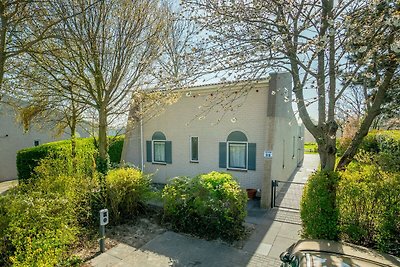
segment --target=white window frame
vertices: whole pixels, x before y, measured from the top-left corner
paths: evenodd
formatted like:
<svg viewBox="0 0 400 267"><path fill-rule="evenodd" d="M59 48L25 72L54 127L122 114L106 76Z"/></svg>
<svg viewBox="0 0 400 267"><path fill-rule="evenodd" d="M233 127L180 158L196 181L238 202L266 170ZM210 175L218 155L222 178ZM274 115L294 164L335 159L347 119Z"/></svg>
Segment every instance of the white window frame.
<svg viewBox="0 0 400 267"><path fill-rule="evenodd" d="M40 142L41 144L40 139L36 139L35 141L34 139L34 144L33 144L36 148L36 146L40 146ZM38 144L39 145L36 145L36 141Z"/></svg>
<svg viewBox="0 0 400 267"><path fill-rule="evenodd" d="M199 138L198 136L190 136L189 140L190 154L190 162L193 163L199 163ZM192 157L192 138L197 138L197 157L198 159L196 160L195 161Z"/></svg>
<svg viewBox="0 0 400 267"><path fill-rule="evenodd" d="M229 170L234 170L247 171L248 169L248 158L249 160L248 153L248 142L238 141L228 141L227 144L227 151L226 153L227 157L226 162L228 171ZM246 146L246 155L245 153L246 159L246 164L245 168L240 168L230 167L230 162L229 158L230 154L229 151L230 145L231 143L236 144L245 144Z"/></svg>
<svg viewBox="0 0 400 267"><path fill-rule="evenodd" d="M166 162L166 156L165 154L164 156L164 161L155 161L155 157L154 148L155 142L160 142L164 143L164 155L165 153L166 147L166 140L152 140L152 163L155 164L160 164L164 165L168 164Z"/></svg>

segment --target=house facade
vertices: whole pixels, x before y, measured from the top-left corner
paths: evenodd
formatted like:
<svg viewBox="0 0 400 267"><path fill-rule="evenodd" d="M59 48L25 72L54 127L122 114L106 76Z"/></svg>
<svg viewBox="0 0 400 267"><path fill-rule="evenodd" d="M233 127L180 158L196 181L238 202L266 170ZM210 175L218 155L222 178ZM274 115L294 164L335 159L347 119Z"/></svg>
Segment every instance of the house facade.
<svg viewBox="0 0 400 267"><path fill-rule="evenodd" d="M298 124L293 112L290 99L292 90L291 77L288 73L274 73L267 79L229 83L215 84L188 88L180 90L180 97L176 102L168 106L156 116L146 120L139 121L128 127L122 154L122 161L132 163L142 169L146 173L151 173L154 182L161 183L168 183L169 179L178 176L194 176L212 171L229 172L235 177L243 188L250 189L260 189L262 198L261 203L264 208L270 205L271 179L287 180L301 163L303 159L303 142L304 128Z"/></svg>
<svg viewBox="0 0 400 267"><path fill-rule="evenodd" d="M17 178L16 156L18 151L25 148L36 146L46 143L70 138L70 134L66 133L56 137L50 127L46 127L42 125L40 130L33 127L27 132L24 132L22 125L17 122L15 110L11 107L5 104L0 103L0 181L12 180Z"/></svg>

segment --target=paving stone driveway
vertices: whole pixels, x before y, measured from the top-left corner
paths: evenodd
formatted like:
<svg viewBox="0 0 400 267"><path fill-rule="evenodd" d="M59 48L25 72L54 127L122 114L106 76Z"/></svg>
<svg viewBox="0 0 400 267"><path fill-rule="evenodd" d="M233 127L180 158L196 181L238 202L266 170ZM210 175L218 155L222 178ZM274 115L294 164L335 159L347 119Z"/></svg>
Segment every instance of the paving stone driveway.
<svg viewBox="0 0 400 267"><path fill-rule="evenodd" d="M95 267L130 266L162 267L167 266L216 266L214 267L235 266L240 267L247 266L251 267L280 266L279 255L293 243L300 239L299 232L301 228L300 221L299 212L280 208L275 208L268 211L252 206L249 210L246 223L251 224L256 228L241 250L237 249L216 241L207 241L184 235L179 234L172 232L166 232L158 236L139 249L120 244L97 257L91 260L90 264ZM301 181L305 182L309 174L315 170L319 164L318 155L306 154L303 166L298 171L292 180Z"/></svg>

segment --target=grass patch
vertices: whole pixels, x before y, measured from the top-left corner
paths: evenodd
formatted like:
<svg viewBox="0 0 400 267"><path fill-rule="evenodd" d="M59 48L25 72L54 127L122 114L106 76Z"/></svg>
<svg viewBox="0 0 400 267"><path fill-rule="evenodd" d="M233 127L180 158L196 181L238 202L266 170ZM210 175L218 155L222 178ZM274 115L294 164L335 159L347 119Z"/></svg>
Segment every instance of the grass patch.
<svg viewBox="0 0 400 267"><path fill-rule="evenodd" d="M304 153L309 154L317 154L318 152L318 148L317 144L313 142L308 142L310 143L305 143L304 146Z"/></svg>

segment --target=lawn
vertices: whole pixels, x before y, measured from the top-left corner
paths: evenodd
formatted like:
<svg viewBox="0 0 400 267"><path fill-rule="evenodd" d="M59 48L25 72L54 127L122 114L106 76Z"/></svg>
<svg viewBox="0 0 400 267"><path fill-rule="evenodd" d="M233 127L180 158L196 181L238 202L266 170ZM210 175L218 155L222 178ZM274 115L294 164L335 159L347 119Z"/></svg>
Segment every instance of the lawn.
<svg viewBox="0 0 400 267"><path fill-rule="evenodd" d="M307 154L314 154L318 153L318 148L316 143L310 142L309 143L305 143L304 146L304 152Z"/></svg>

